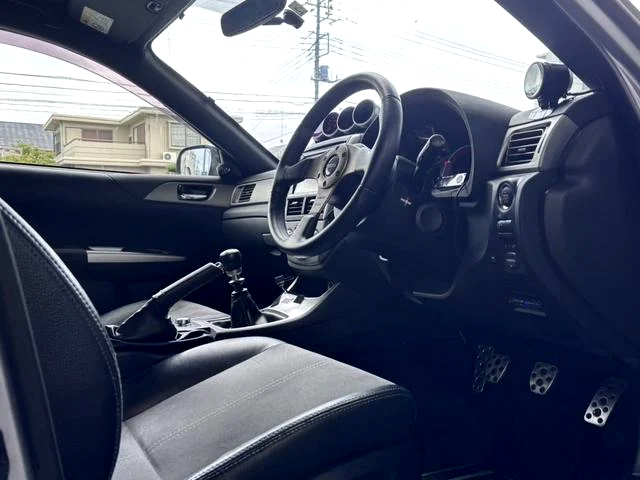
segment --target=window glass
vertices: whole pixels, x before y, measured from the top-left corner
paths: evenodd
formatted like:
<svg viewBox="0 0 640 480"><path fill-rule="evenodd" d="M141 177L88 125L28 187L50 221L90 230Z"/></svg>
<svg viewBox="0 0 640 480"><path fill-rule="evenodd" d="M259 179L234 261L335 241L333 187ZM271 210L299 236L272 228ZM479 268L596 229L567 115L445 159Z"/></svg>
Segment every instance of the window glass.
<svg viewBox="0 0 640 480"><path fill-rule="evenodd" d="M133 128L133 136L132 134L133 143L138 144L145 144L145 124L141 124Z"/></svg>
<svg viewBox="0 0 640 480"><path fill-rule="evenodd" d="M523 110L535 108L536 104L523 94L523 81L527 68L534 61L558 62L554 54L494 0L319 0L299 2L307 12L303 16L304 23L299 29L286 24L262 26L234 37L224 37L219 22L223 13L237 4L240 0L198 0L153 41L152 48L157 56L210 97L245 129L276 155L280 153L305 114L319 97L337 81L357 72L370 71L385 75L401 92L418 87L444 88L478 96ZM573 89L579 91L585 87L576 79ZM207 51L205 62L199 54Z"/></svg>
<svg viewBox="0 0 640 480"><path fill-rule="evenodd" d="M176 172L175 161L181 148L204 143L200 135L162 110L151 106L136 96L99 76L59 59L10 45L0 44L0 56L3 66L0 70L0 162L46 165L62 167L159 174Z"/></svg>
<svg viewBox="0 0 640 480"><path fill-rule="evenodd" d="M82 128L81 131L81 136L82 140L95 141L102 141L113 142L113 130L106 130L92 129Z"/></svg>
<svg viewBox="0 0 640 480"><path fill-rule="evenodd" d="M195 146L202 143L201 136L197 133L183 124L174 123L170 123L170 141L169 148L184 148L190 146Z"/></svg>

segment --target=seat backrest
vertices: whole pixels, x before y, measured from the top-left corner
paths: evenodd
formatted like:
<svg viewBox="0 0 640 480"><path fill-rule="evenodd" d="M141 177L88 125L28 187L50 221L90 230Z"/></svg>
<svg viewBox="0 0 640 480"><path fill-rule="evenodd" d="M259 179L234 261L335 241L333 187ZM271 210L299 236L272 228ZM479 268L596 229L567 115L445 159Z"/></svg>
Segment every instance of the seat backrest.
<svg viewBox="0 0 640 480"><path fill-rule="evenodd" d="M56 254L36 232L10 207L0 199L0 212L5 222L17 265L35 338L64 472L67 479L95 479L110 478L118 451L122 418L122 397L119 373L114 351L99 320L98 314L80 285Z"/></svg>

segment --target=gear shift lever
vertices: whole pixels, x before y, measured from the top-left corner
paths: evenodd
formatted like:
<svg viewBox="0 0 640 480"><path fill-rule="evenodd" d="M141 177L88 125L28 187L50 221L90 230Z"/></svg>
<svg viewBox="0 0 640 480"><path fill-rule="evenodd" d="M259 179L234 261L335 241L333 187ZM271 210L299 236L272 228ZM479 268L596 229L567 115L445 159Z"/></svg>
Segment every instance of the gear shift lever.
<svg viewBox="0 0 640 480"><path fill-rule="evenodd" d="M219 257L220 262L225 272L230 279L229 284L232 288L231 299L231 327L236 328L250 326L257 324L267 323L267 321L258 308L244 284L245 279L241 277L242 271L242 256L240 251L236 249L229 249L222 252Z"/></svg>

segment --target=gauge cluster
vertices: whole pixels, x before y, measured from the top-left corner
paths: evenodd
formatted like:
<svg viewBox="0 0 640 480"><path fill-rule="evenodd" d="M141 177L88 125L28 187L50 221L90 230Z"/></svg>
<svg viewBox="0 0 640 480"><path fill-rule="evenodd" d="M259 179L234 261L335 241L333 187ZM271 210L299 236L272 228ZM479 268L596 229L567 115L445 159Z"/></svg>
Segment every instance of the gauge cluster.
<svg viewBox="0 0 640 480"><path fill-rule="evenodd" d="M355 105L350 105L344 108L340 111L334 111L328 114L314 132L313 138L316 143L335 138L360 133L364 133L371 124L377 119L379 112L379 106L372 100L364 100Z"/></svg>

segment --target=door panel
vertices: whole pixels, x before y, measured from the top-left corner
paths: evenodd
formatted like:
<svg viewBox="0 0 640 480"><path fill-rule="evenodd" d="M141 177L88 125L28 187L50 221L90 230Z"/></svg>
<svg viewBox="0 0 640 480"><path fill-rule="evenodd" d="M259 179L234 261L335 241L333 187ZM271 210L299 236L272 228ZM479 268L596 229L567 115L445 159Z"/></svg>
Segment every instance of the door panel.
<svg viewBox="0 0 640 480"><path fill-rule="evenodd" d="M229 205L232 186L221 184L217 178L179 177L172 175L151 175L88 171L59 168L0 164L0 196L22 215L62 257L86 289L99 311L103 312L127 303L145 298L174 280L206 262L215 260L221 249L230 247L222 239L221 222L223 212ZM216 309L228 309L228 291L218 283L197 297ZM180 199L180 186L195 186L201 190L186 188L187 192L211 192L207 199Z"/></svg>

